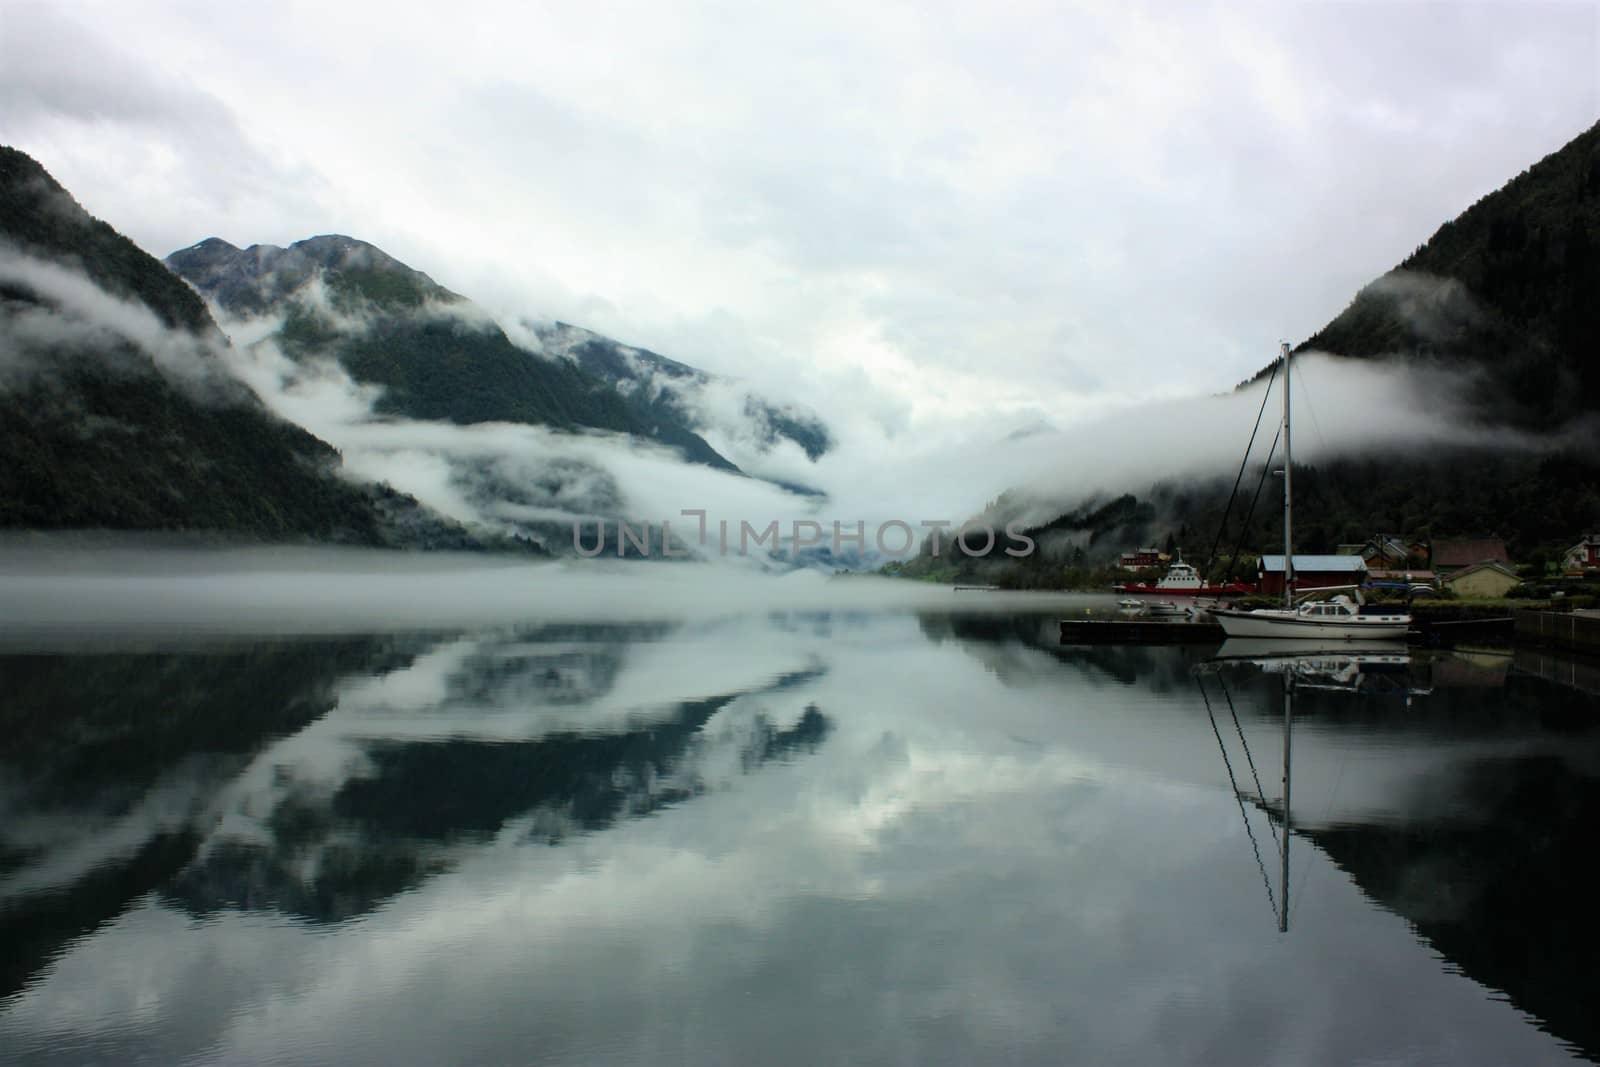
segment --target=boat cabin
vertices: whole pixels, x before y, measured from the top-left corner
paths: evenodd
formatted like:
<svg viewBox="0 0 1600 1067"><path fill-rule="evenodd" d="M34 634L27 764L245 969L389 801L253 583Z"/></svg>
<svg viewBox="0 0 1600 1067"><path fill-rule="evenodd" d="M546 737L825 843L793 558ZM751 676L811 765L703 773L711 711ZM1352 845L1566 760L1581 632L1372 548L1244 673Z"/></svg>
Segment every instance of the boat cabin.
<svg viewBox="0 0 1600 1067"><path fill-rule="evenodd" d="M1356 607L1343 597L1335 601L1315 602L1306 604L1301 607L1301 615L1316 618L1346 618L1357 614Z"/></svg>
<svg viewBox="0 0 1600 1067"><path fill-rule="evenodd" d="M1172 565L1166 574L1157 582L1156 589L1169 589L1192 590L1199 589L1203 584L1199 571L1195 567L1180 560Z"/></svg>

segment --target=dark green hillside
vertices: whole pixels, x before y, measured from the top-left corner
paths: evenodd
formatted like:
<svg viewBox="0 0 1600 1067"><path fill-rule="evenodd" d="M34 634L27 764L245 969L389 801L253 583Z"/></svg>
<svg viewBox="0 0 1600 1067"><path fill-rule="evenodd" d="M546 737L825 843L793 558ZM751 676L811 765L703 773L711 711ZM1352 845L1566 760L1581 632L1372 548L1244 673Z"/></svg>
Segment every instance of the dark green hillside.
<svg viewBox="0 0 1600 1067"><path fill-rule="evenodd" d="M563 430L598 429L631 434L677 448L689 461L731 471L737 469L681 420L631 401L604 379L565 359L542 359L514 345L500 327L465 299L364 241L326 234L282 248L260 245L241 250L215 237L170 254L166 263L230 314L246 316L280 312L285 318L278 338L286 353L297 359L333 358L357 381L385 387L377 409L389 415L466 424L501 421L548 426Z"/></svg>
<svg viewBox="0 0 1600 1067"><path fill-rule="evenodd" d="M197 336L190 345L202 385L175 382L148 353L101 324L52 305L18 277L0 285L0 498L0 528L204 531L248 539L282 541L325 540L353 544L473 547L479 543L460 527L423 512L414 500L382 487L356 487L337 476L339 456L328 444L270 413L248 389L211 363L206 345L225 343L198 295L157 261L85 211L32 159L14 149L0 148L0 239L38 259L81 270L104 289L148 308L171 327Z"/></svg>
<svg viewBox="0 0 1600 1067"><path fill-rule="evenodd" d="M558 321L539 330L544 340L586 373L618 389L625 396L635 418L650 426L673 426L691 429L702 428L682 395L714 381L714 375L646 349L624 346L613 339ZM832 449L834 442L826 424L813 414L793 407L779 407L754 394L746 397L742 413L767 448L785 438L799 445L809 459L815 461ZM797 492L815 492L801 487L788 487Z"/></svg>
<svg viewBox="0 0 1600 1067"><path fill-rule="evenodd" d="M376 512L359 492L330 475L338 456L322 442L261 410L242 405L214 406L199 403L169 383L132 346L120 345L89 353L58 350L36 353L51 362L54 372L19 393L0 393L7 410L0 429L0 527L212 530L245 533L271 541L311 537L367 543L380 541ZM0 305L0 317L9 314L16 302Z"/></svg>
<svg viewBox="0 0 1600 1067"><path fill-rule="evenodd" d="M1600 469L1591 456L1567 452L1545 455L1466 453L1394 458L1350 457L1313 467L1295 465L1296 552L1325 553L1393 531L1421 539L1484 536L1505 538L1513 560L1524 562L1553 554L1600 524ZM1016 560L998 552L987 558L969 559L946 545L938 560L926 548L901 570L907 576L1032 588L1057 588L1084 580L1114 563L1118 553L1148 544L1179 551L1198 566L1207 562L1223 521L1231 479L1194 484L1157 483L1105 503L1089 502L1026 531L1039 545L1034 555ZM1234 504L1211 576L1218 577L1237 546L1244 564L1233 576L1251 579L1254 553L1282 551L1282 514L1276 479L1270 479L1247 529L1242 528L1250 497ZM1247 485L1253 493L1258 467L1247 474Z"/></svg>
<svg viewBox="0 0 1600 1067"><path fill-rule="evenodd" d="M1298 347L1356 358L1400 361L1437 375L1440 413L1541 434L1560 428L1567 436L1560 449L1518 453L1493 448L1417 449L1341 457L1312 467L1296 466L1296 551L1324 552L1386 532L1424 538L1500 536L1518 561L1539 558L1600 527L1600 443L1594 433L1600 410L1600 128L1598 124L1447 223L1398 267L1364 287L1341 314ZM920 557L905 568L912 574L1046 587L1113 561L1117 553L1144 544L1173 545L1203 563L1217 536L1233 479L1174 486L1152 470L1152 483L1104 508L1082 503L1033 532L1045 536L1040 553L1023 561ZM1239 530L1260 467L1245 479L1246 498L1233 511L1221 545L1269 551L1281 544L1280 489L1270 478L1248 531ZM1465 414L1448 407L1461 399L1470 406ZM1250 427L1239 427L1241 450Z"/></svg>
<svg viewBox="0 0 1600 1067"><path fill-rule="evenodd" d="M737 469L696 434L671 419L656 417L649 408L632 406L623 395L602 386L569 361L540 359L513 345L501 330L447 315L385 318L360 335L339 339L325 337L309 342L296 333L305 327L286 327L284 340L289 351L305 356L332 349L354 379L386 386L376 409L388 414L466 424L499 421L544 425L560 429L596 428L628 433L677 447L687 460L730 471Z"/></svg>
<svg viewBox="0 0 1600 1067"><path fill-rule="evenodd" d="M768 428L770 439L786 438L793 441L801 447L809 459L815 461L834 447L834 441L825 423L815 417L776 408L753 397L746 402L746 414L763 420Z"/></svg>
<svg viewBox="0 0 1600 1067"><path fill-rule="evenodd" d="M1347 309L1300 346L1358 358L1398 356L1476 372L1480 376L1472 395L1486 416L1539 430L1600 409L1600 127L1599 123L1442 226L1398 267L1362 289Z"/></svg>
<svg viewBox="0 0 1600 1067"><path fill-rule="evenodd" d="M104 290L149 307L169 326L193 330L215 329L202 300L169 271L151 269L154 259L106 223L88 215L69 193L32 158L13 148L0 145L0 238L20 251L79 269Z"/></svg>
<svg viewBox="0 0 1600 1067"><path fill-rule="evenodd" d="M283 248L258 244L242 250L214 236L166 257L168 266L231 314L245 316L275 310L279 302L318 277L325 280L333 307L347 313L357 313L369 302L390 310L418 308L428 303L444 305L465 303L465 299L369 244L344 235L320 235Z"/></svg>

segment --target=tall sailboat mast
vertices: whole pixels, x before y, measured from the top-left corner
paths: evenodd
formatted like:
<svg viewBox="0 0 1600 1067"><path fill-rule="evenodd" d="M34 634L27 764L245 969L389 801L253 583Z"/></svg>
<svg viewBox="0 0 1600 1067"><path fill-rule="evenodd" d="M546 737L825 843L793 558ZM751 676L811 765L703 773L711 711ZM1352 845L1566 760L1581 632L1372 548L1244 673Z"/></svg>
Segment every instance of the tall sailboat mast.
<svg viewBox="0 0 1600 1067"><path fill-rule="evenodd" d="M1284 553L1285 557L1284 580L1284 608L1291 608L1293 604L1294 567L1292 559L1292 460L1290 420L1291 412L1290 346L1284 341L1281 345L1281 356L1283 363L1283 402L1282 431L1284 447Z"/></svg>
<svg viewBox="0 0 1600 1067"><path fill-rule="evenodd" d="M1381 609L1366 613L1358 586L1352 596L1339 595L1323 605L1296 604L1297 573L1293 555L1292 496L1293 469L1291 419L1292 408L1291 351L1289 344L1281 342L1283 400L1282 423L1279 432L1283 446L1283 558L1283 603L1281 607L1244 609L1216 606L1210 612L1228 637L1351 638L1360 636L1378 639L1405 638L1413 619L1407 611Z"/></svg>
<svg viewBox="0 0 1600 1067"><path fill-rule="evenodd" d="M1283 366L1283 420L1282 425L1284 445L1284 605L1287 610L1293 607L1292 509L1291 382L1290 372L1291 352L1288 342L1280 342L1280 349ZM1285 672L1283 680L1283 717L1284 721L1282 838L1281 845L1282 876L1281 907L1279 926L1281 932L1287 932L1289 919L1289 883L1291 734L1293 686L1293 672Z"/></svg>

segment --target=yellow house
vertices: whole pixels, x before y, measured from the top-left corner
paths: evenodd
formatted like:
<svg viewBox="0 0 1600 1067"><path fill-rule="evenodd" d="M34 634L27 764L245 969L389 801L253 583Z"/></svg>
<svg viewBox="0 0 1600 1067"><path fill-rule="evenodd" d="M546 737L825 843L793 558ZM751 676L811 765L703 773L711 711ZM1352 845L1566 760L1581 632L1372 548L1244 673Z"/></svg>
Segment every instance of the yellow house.
<svg viewBox="0 0 1600 1067"><path fill-rule="evenodd" d="M1521 583L1520 577L1508 567L1496 562L1482 562L1454 572L1443 579L1445 585L1459 596L1475 598L1497 598L1504 597Z"/></svg>

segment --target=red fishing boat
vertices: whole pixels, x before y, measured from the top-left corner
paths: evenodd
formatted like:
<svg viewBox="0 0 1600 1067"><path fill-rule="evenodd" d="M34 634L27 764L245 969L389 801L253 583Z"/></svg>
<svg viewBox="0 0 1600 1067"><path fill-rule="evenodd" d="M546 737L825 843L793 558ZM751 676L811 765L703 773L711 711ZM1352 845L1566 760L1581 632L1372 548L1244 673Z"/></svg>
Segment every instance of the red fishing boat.
<svg viewBox="0 0 1600 1067"><path fill-rule="evenodd" d="M1218 585L1206 584L1194 566L1184 562L1181 557L1169 567L1168 573L1155 584L1139 583L1118 584L1113 587L1116 591L1137 596L1170 597L1212 597L1245 595L1255 592L1255 586L1237 582L1229 582Z"/></svg>

